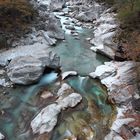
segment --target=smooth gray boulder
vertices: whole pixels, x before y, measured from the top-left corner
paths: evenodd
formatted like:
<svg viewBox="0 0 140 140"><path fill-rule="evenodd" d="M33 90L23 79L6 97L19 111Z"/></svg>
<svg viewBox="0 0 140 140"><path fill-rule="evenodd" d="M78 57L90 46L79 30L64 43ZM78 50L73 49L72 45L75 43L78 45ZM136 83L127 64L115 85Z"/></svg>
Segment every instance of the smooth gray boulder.
<svg viewBox="0 0 140 140"><path fill-rule="evenodd" d="M12 60L11 61L7 67L7 74L9 78L13 83L26 85L31 84L38 81L42 74L43 74L44 68L41 61L31 56L26 56L22 57L18 57Z"/></svg>

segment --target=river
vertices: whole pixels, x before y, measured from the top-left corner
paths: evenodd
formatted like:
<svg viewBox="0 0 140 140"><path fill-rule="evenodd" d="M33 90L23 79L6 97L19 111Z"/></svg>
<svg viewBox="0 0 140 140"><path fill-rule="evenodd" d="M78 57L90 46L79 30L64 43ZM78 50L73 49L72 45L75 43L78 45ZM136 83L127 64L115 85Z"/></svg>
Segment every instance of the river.
<svg viewBox="0 0 140 140"><path fill-rule="evenodd" d="M61 68L62 72L71 71L76 71L78 74L78 76L71 76L65 80L62 81L58 75L55 71L51 71L43 76L38 83L33 85L27 86L16 86L7 90L4 100L0 102L0 109L4 115L0 116L0 131L5 135L7 140L23 140L27 139L30 140L34 140L37 136L32 134L32 131L30 127L30 122L42 108L50 104L55 101L56 93L61 85L56 83L66 82L72 87L74 91L81 94L83 98L82 103L75 107L62 112L59 117L57 125L50 135L49 133L50 140L61 140L68 139L73 136L76 136L78 140L102 140L109 131L109 127L111 126L115 112L115 108L107 103L107 91L105 87L96 79L92 79L87 75L91 72L95 71L96 67L100 65L109 60L109 59L99 54L97 54L90 50L91 44L85 38L93 38L93 29L88 29L80 27L74 25L75 26L75 30L78 34L78 38L72 35L69 30L65 28L64 22L69 18L57 15L60 13L55 13L61 20L62 26L65 31L65 41L60 41L54 46L49 49L56 53L60 56L61 64ZM51 91L54 95L54 97L47 99L42 99L39 93L45 89ZM70 17L68 21L71 21Z"/></svg>

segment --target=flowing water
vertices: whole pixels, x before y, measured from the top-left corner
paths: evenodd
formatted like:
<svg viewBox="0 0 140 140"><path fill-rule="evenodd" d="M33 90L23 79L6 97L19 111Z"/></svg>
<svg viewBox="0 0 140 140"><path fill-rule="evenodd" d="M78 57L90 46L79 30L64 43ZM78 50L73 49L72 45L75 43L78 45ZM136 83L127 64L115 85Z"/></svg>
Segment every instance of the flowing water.
<svg viewBox="0 0 140 140"><path fill-rule="evenodd" d="M65 41L58 42L56 46L50 49L55 52L60 56L62 68L62 72L67 71L73 70L78 72L79 76L75 76L67 78L66 82L77 92L81 94L83 98L82 102L76 107L72 109L69 109L61 113L59 117L58 123L51 135L51 140L63 140L70 137L75 136L80 140L102 140L107 133L112 122L112 117L114 113L114 108L106 102L107 97L107 93L106 89L98 80L94 80L88 77L88 73L94 71L97 66L103 64L103 62L108 61L108 59L98 54L98 55L90 50L90 45L86 39L86 38L94 36L92 34L93 30L83 29L77 26L76 29L79 35L79 40L70 34L69 30L65 29L64 24L62 28L66 31L65 36ZM55 99L49 100L42 100L40 97L40 91L45 88L50 89L55 94L60 87L55 85L58 78L57 73L52 72L43 76L37 84L29 86L17 86L13 88L7 90L6 94L4 95L3 99L0 103L0 109L1 113L0 118L0 131L5 135L7 140L23 140L27 139L30 140L34 139L30 126L30 123L33 118L42 108L51 103ZM60 16L62 24L66 19L66 17Z"/></svg>
<svg viewBox="0 0 140 140"><path fill-rule="evenodd" d="M81 75L86 75L95 70L97 66L101 65L104 62L109 61L109 59L99 54L97 54L93 52L90 50L91 44L85 39L91 37L92 39L93 35L93 30L85 29L75 26L76 30L76 31L79 35L79 39L76 39L70 32L70 30L66 29L64 25L65 20L66 22L67 17L59 16L57 17L61 18L61 22L64 30L65 30L65 42L61 41L53 48L50 49L52 50L58 54L60 56L62 68L62 71L72 71L70 70L76 71ZM69 20L70 21L71 21L70 17ZM73 25L73 23L70 24Z"/></svg>
<svg viewBox="0 0 140 140"><path fill-rule="evenodd" d="M71 111L66 111L63 116L63 118L58 125L55 130L52 137L52 140L62 140L67 139L73 136L73 135L77 137L78 140L103 140L105 136L108 132L110 125L111 125L114 111L114 108L109 105L106 101L107 97L107 93L105 87L98 82L100 81L94 80L88 77L75 76L66 80L69 85L77 92L80 93L83 97L83 101L75 110Z"/></svg>

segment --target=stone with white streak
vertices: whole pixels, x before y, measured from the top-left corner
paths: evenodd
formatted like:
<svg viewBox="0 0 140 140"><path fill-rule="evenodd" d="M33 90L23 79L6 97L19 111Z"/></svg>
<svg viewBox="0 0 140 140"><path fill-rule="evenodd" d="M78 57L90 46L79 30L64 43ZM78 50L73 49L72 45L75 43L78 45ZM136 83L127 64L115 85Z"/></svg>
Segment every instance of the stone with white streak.
<svg viewBox="0 0 140 140"><path fill-rule="evenodd" d="M104 140L125 140L115 132L113 131L112 131L106 136L105 136Z"/></svg>
<svg viewBox="0 0 140 140"><path fill-rule="evenodd" d="M125 118L124 114L125 114L127 110L126 106L125 106L121 108L118 108L117 106L117 111L118 113L116 118L111 127L111 131L112 130L118 133L120 132L120 128L125 124L127 124L135 120L132 118Z"/></svg>
<svg viewBox="0 0 140 140"><path fill-rule="evenodd" d="M62 79L63 81L66 77L70 76L74 76L78 74L76 71L67 71L63 73L62 74Z"/></svg>

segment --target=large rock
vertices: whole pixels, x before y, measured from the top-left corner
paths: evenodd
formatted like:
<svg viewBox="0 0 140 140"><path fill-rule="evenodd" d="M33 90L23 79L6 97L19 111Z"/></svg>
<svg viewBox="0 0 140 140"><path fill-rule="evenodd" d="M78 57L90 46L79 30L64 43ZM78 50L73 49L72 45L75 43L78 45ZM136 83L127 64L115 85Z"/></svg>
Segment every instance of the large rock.
<svg viewBox="0 0 140 140"><path fill-rule="evenodd" d="M62 110L64 110L69 107L75 107L82 99L81 95L76 93L73 93L64 98L60 97L56 102L58 103L56 105L56 103L49 105L40 111L40 113L32 120L31 125L32 130L35 135L37 133L42 134L46 132L51 132L53 130L57 123L57 119L59 114L61 111Z"/></svg>
<svg viewBox="0 0 140 140"><path fill-rule="evenodd" d="M61 105L61 109L65 110L66 108L70 107L74 107L79 103L81 102L82 98L82 96L80 94L76 93L72 93L66 97L62 99L62 97L59 98L56 102L57 102L60 107Z"/></svg>
<svg viewBox="0 0 140 140"><path fill-rule="evenodd" d="M19 57L12 60L9 64L7 68L7 73L10 79L13 83L19 84L23 84L25 85L33 83L38 81L42 74L43 74L44 68L41 61L31 56L27 56L23 57Z"/></svg>
<svg viewBox="0 0 140 140"><path fill-rule="evenodd" d="M31 125L31 126L33 133L36 133L43 134L43 133L52 131L55 126L57 122L57 118L59 113L60 113L61 109L60 106L59 106L56 104L52 104L46 107L47 108L42 109L40 113L32 120Z"/></svg>
<svg viewBox="0 0 140 140"><path fill-rule="evenodd" d="M87 22L92 21L96 19L96 15L95 17L94 12L86 11L88 12L84 12L78 13L80 14L76 16L77 19L81 21Z"/></svg>
<svg viewBox="0 0 140 140"><path fill-rule="evenodd" d="M131 98L136 94L139 92L138 87L140 77L137 75L139 75L140 67L140 63L138 63L130 61L119 62L115 62L111 61L113 62L106 62L105 65L102 65L97 67L95 72L91 73L90 72L90 76L94 78L96 77L100 79L103 85L104 83L108 89L108 93L115 101L117 103L125 102L127 100Z"/></svg>

